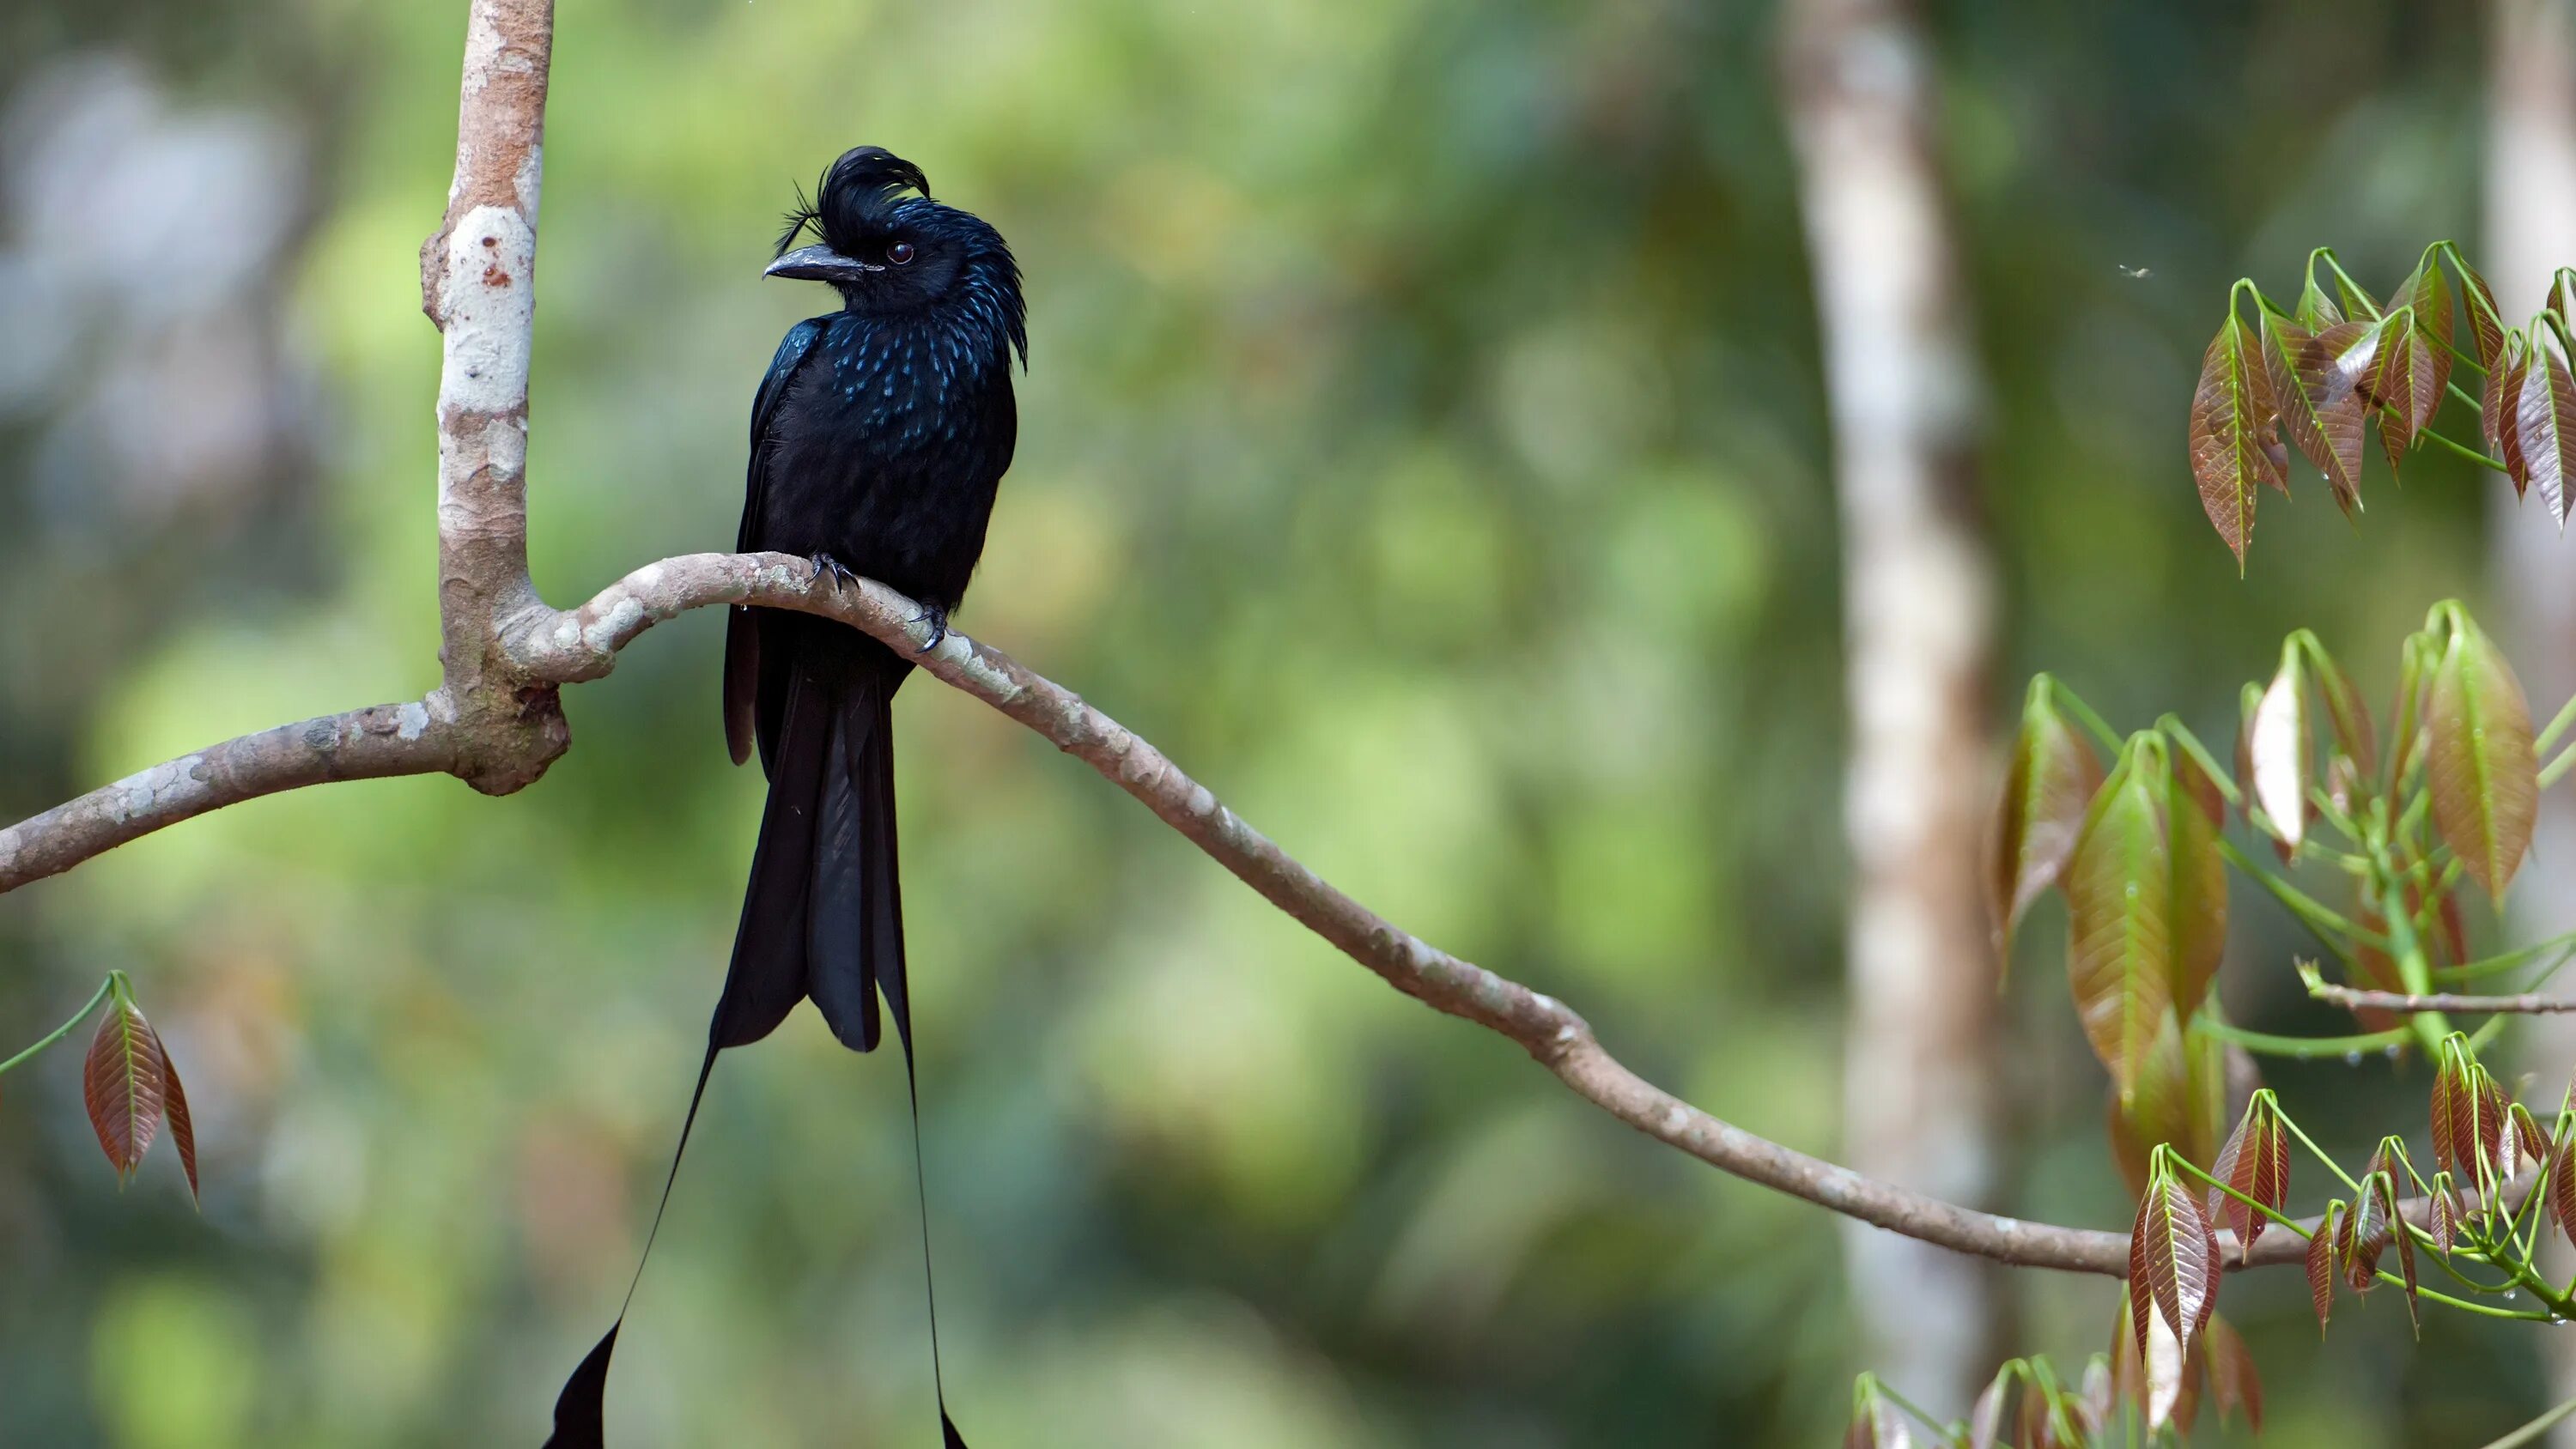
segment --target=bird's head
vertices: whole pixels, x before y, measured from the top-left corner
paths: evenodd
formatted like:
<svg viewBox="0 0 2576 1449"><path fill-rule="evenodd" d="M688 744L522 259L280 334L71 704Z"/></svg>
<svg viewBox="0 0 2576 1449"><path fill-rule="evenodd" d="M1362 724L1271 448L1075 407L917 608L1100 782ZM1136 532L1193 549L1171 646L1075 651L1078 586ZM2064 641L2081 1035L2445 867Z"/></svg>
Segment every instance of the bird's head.
<svg viewBox="0 0 2576 1449"><path fill-rule="evenodd" d="M765 276L828 282L838 290L848 311L877 317L960 308L999 329L1026 358L1018 269L1001 235L979 217L930 199L925 174L914 164L876 146L860 146L843 153L823 175L811 200L799 195ZM819 239L813 245L795 246L809 231Z"/></svg>

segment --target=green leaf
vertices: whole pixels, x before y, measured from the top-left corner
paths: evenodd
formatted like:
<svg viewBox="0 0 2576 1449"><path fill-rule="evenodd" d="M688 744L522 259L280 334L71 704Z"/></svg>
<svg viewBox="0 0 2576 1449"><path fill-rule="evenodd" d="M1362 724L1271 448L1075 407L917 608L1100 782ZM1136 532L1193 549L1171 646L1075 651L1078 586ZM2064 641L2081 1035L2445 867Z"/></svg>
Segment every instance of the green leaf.
<svg viewBox="0 0 2576 1449"><path fill-rule="evenodd" d="M2070 925L2069 968L2073 995L2089 1041L2111 1074L2123 1102L2132 1098L2139 1066L2153 1046L2160 1021L2173 1005L2173 906L2165 808L2167 771L2161 741L2150 732L2134 736L2108 780L2098 789L2077 840L2066 875Z"/></svg>
<svg viewBox="0 0 2576 1449"><path fill-rule="evenodd" d="M2425 697L2424 685L2438 646L2430 636L2421 632L2409 636L2401 647L2400 681L2392 718L2392 749L2390 783L2392 791L2402 784L2422 744Z"/></svg>
<svg viewBox="0 0 2576 1449"><path fill-rule="evenodd" d="M2513 412L2519 455L2531 481L2563 528L2576 501L2576 379L2571 379L2568 360L2548 333L2536 331L2519 367Z"/></svg>
<svg viewBox="0 0 2576 1449"><path fill-rule="evenodd" d="M1992 831L1988 876L1989 896L1998 953L2008 960L2013 934L2032 903L2062 876L2091 799L2103 776L2102 766L2083 730L2058 707L2053 682L2045 674L2032 680Z"/></svg>
<svg viewBox="0 0 2576 1449"><path fill-rule="evenodd" d="M2192 471L2208 518L2243 566L2254 525L2258 487L2268 485L2287 495L2286 473L2274 451L2277 405L2252 334L2231 308L2227 321L2209 346L2191 410L2188 430Z"/></svg>
<svg viewBox="0 0 2576 1449"><path fill-rule="evenodd" d="M2358 385L2375 355L2376 330L2362 323L2336 322L2315 333L2266 312L2262 318L2265 371L2275 397L2284 437L2323 473L2339 505L2348 515L2358 507L2365 401Z"/></svg>
<svg viewBox="0 0 2576 1449"><path fill-rule="evenodd" d="M2498 903L2530 846L2538 805L2538 768L2529 713L2521 686L2499 651L2461 612L2427 690L2428 778L2435 827L2469 873Z"/></svg>

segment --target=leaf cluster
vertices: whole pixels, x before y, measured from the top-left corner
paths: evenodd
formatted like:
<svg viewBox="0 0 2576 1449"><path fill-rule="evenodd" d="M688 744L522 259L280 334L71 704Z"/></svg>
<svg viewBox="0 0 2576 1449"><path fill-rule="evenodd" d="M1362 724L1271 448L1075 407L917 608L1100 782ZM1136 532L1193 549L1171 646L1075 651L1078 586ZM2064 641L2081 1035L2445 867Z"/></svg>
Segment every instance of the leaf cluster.
<svg viewBox="0 0 2576 1449"><path fill-rule="evenodd" d="M2559 269L2543 309L2519 329L2508 326L2487 283L2452 242L2434 243L2383 304L2352 278L2327 248L2311 253L2295 307L2282 307L2247 278L2231 288L2227 317L2206 351L2188 419L2189 459L2206 514L2243 568L2261 489L2288 496L2289 453L2294 449L2322 475L2346 515L2360 511L2365 432L2374 429L2394 477L2407 453L2429 441L2506 473L2521 496L2536 488L2562 529L2576 503L2576 382L2569 369L2576 352L2576 270ZM2477 410L2483 452L2434 429L2447 397ZM2454 380L2455 370L2481 380L2475 395ZM2465 317L2468 348L2460 346L2460 319Z"/></svg>

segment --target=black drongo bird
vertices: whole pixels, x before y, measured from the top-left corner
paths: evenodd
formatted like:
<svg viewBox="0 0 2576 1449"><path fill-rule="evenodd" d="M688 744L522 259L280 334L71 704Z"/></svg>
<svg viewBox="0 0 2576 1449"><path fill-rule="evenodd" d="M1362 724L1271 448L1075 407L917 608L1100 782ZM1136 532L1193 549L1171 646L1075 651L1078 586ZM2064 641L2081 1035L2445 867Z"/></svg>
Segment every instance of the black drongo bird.
<svg viewBox="0 0 2576 1449"><path fill-rule="evenodd" d="M841 310L797 323L786 335L756 395L739 551L779 551L812 559L818 577L872 576L920 601L936 647L973 574L1017 432L1010 360L1027 356L1019 271L1002 237L980 218L932 200L922 171L878 147L846 151L791 213L767 276L825 282L840 294ZM729 616L723 691L727 739L737 764L757 749L770 785L731 961L688 1117L692 1123L717 1051L763 1039L807 996L843 1044L865 1053L880 1043L879 991L910 1059L911 1038L898 876L890 703L914 661L846 625L808 615L736 607ZM595 1444L614 1326L565 1387L551 1444L563 1449ZM943 1431L950 1449L964 1449L942 1403Z"/></svg>

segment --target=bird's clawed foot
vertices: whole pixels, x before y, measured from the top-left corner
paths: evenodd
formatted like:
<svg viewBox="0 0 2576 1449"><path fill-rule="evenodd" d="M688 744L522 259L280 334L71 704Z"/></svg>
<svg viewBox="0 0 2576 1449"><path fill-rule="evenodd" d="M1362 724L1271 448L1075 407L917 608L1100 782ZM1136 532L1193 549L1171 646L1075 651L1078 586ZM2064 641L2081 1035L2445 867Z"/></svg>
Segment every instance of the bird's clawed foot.
<svg viewBox="0 0 2576 1449"><path fill-rule="evenodd" d="M930 638L916 650L916 654L926 654L938 648L949 634L947 609L926 603L911 622L916 623L927 622L930 626Z"/></svg>
<svg viewBox="0 0 2576 1449"><path fill-rule="evenodd" d="M809 557L814 569L813 580L819 583L829 576L833 588L836 593L844 586L855 586L858 578L851 570L828 551L818 551Z"/></svg>

